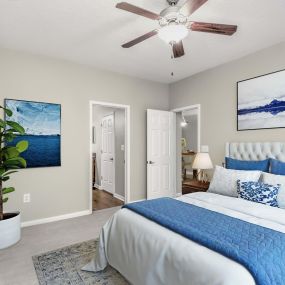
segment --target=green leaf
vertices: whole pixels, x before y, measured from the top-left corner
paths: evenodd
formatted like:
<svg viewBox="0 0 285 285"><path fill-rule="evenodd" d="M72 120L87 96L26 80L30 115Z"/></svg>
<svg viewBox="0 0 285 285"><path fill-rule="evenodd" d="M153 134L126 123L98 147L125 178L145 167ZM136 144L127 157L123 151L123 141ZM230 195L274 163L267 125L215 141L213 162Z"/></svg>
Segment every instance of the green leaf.
<svg viewBox="0 0 285 285"><path fill-rule="evenodd" d="M6 124L4 120L0 119L0 126L1 128L5 128L6 126Z"/></svg>
<svg viewBox="0 0 285 285"><path fill-rule="evenodd" d="M6 168L9 169L19 169L22 168L18 165L10 165Z"/></svg>
<svg viewBox="0 0 285 285"><path fill-rule="evenodd" d="M7 194L15 191L15 188L13 187L6 187L8 188L3 188L2 191L3 194Z"/></svg>
<svg viewBox="0 0 285 285"><path fill-rule="evenodd" d="M6 198L3 198L3 203L6 203L8 201L8 197L4 197Z"/></svg>
<svg viewBox="0 0 285 285"><path fill-rule="evenodd" d="M4 177L13 173L17 173L19 171L8 171L4 173L3 172L2 177Z"/></svg>
<svg viewBox="0 0 285 285"><path fill-rule="evenodd" d="M27 150L27 149L29 145L28 141L24 140L23 141L19 141L16 146L17 149L19 153L21 153Z"/></svg>
<svg viewBox="0 0 285 285"><path fill-rule="evenodd" d="M26 134L25 133L25 131L23 127L19 124L13 121L6 121L6 122L10 127L14 129L19 133L22 135Z"/></svg>
<svg viewBox="0 0 285 285"><path fill-rule="evenodd" d="M5 130L7 131L4 133L9 134L16 134L17 136L18 132L16 129L10 128Z"/></svg>
<svg viewBox="0 0 285 285"><path fill-rule="evenodd" d="M2 167L1 169L0 167L0 176L1 176L5 173L6 169Z"/></svg>
<svg viewBox="0 0 285 285"><path fill-rule="evenodd" d="M16 136L14 134L10 133L7 133L3 135L5 141L10 142L12 142Z"/></svg>
<svg viewBox="0 0 285 285"><path fill-rule="evenodd" d="M27 166L26 160L24 158L20 157L18 157L18 159L20 162L22 166L22 167L26 168Z"/></svg>
<svg viewBox="0 0 285 285"><path fill-rule="evenodd" d="M0 180L4 181L4 182L10 179L10 177L8 176L3 176L5 177L0 177Z"/></svg>
<svg viewBox="0 0 285 285"><path fill-rule="evenodd" d="M3 109L7 116L11 117L13 114L13 113L10 109L2 107L1 105L0 108L2 108Z"/></svg>
<svg viewBox="0 0 285 285"><path fill-rule="evenodd" d="M7 159L11 158L18 157L20 153L18 149L16 148L18 147L9 147L3 150L4 157L5 156Z"/></svg>
<svg viewBox="0 0 285 285"><path fill-rule="evenodd" d="M20 157L16 157L8 159L3 162L4 166L6 166L10 168L12 166L21 166L25 168L26 166L26 162L24 158Z"/></svg>
<svg viewBox="0 0 285 285"><path fill-rule="evenodd" d="M9 158L3 161L3 165L5 166L6 165L16 165L20 164L19 159L18 161L18 157L12 157L14 158Z"/></svg>

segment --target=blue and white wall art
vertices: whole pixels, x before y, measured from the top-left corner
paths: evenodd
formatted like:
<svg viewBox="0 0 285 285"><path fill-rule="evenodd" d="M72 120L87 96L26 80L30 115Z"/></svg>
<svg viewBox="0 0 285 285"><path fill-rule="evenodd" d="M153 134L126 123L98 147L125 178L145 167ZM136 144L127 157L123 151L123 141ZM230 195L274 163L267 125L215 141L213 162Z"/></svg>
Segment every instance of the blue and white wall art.
<svg viewBox="0 0 285 285"><path fill-rule="evenodd" d="M5 106L13 111L13 116L7 119L20 123L25 128L26 134L23 136L19 136L10 144L15 145L20 140L29 140L29 149L21 155L26 159L28 168L37 167L61 166L61 104L56 104L25 101L19 100L5 99Z"/></svg>
<svg viewBox="0 0 285 285"><path fill-rule="evenodd" d="M266 129L271 128L285 128L285 70L284 70L238 82L238 95L237 126L238 130Z"/></svg>

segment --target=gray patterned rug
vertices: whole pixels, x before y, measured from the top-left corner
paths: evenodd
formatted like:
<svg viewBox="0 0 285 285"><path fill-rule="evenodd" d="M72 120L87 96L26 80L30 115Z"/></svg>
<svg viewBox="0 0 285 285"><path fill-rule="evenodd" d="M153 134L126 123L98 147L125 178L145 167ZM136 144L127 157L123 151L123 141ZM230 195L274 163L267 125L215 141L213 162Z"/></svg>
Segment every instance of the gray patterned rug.
<svg viewBox="0 0 285 285"><path fill-rule="evenodd" d="M103 271L98 273L94 273L83 271L80 269L94 257L96 248L99 240L92 240L66 247L35 256L33 258L34 265L40 285L125 285L129 284L115 269L110 266Z"/></svg>

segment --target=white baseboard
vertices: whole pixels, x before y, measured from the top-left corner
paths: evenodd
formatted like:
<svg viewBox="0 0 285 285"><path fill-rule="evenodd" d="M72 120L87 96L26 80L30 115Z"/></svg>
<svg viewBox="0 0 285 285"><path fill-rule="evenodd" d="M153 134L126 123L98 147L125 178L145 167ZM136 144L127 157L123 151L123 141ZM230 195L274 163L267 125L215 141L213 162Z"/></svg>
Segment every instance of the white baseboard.
<svg viewBox="0 0 285 285"><path fill-rule="evenodd" d="M95 182L94 187L100 190L102 190L102 186L98 184L96 184Z"/></svg>
<svg viewBox="0 0 285 285"><path fill-rule="evenodd" d="M88 210L87 210L84 211L76 212L63 215L46 218L40 219L24 222L21 223L21 227L28 227L30 226L43 224L53 222L59 221L67 219L74 218L87 215L92 214L92 211Z"/></svg>
<svg viewBox="0 0 285 285"><path fill-rule="evenodd" d="M124 202L125 202L125 198L121 195L114 193L113 196L114 197Z"/></svg>
<svg viewBox="0 0 285 285"><path fill-rule="evenodd" d="M178 197L182 196L182 195L181 191L180 193L176 193L176 197Z"/></svg>

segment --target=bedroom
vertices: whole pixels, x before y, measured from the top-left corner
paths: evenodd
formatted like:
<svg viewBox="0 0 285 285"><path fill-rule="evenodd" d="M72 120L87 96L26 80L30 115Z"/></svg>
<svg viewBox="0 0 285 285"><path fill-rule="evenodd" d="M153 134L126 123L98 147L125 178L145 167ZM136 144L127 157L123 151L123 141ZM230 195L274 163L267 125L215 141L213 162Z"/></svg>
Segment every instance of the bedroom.
<svg viewBox="0 0 285 285"><path fill-rule="evenodd" d="M61 104L61 166L45 168L30 168L21 170L10 178L9 184L17 190L9 195L9 200L5 205L5 212L21 211L22 237L19 243L7 249L0 250L0 284L39 284L32 257L99 237L100 229L119 208L114 208L90 215L90 121L89 102L93 100L130 106L129 180L126 186L130 189L129 202L145 199L147 191L147 137L146 110L151 109L167 111L196 104L201 104L201 145L207 145L213 165L222 165L225 159L225 142L284 142L285 132L283 128L242 131L237 131L237 82L284 69L285 63L285 35L283 30L285 9L283 1L249 1L245 4L235 0L208 1L193 14L193 20L239 25L237 31L232 37L203 33L192 33L184 41L185 56L171 60L171 49L157 37L129 49L120 48L122 44L157 27L153 21L116 9L117 1L56 1L45 1L25 0L11 1L5 0L0 2L0 76L1 106L5 99L12 99ZM169 5L164 1L136 1L128 2L158 13ZM23 194L30 194L30 202L23 203Z"/></svg>

